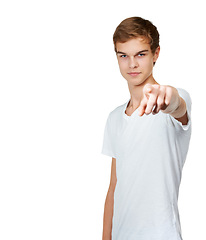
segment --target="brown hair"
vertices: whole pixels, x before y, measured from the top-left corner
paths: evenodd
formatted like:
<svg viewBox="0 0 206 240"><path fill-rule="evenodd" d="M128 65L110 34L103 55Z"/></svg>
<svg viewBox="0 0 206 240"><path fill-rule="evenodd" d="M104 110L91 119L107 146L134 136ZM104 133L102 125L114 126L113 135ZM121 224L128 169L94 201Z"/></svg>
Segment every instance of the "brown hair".
<svg viewBox="0 0 206 240"><path fill-rule="evenodd" d="M118 25L113 35L113 39L115 50L116 52L116 43L118 42L123 43L131 39L139 37L144 37L148 40L149 40L150 47L153 54L155 53L155 51L159 45L159 34L156 27L148 20L146 20L140 17L132 17L124 20Z"/></svg>

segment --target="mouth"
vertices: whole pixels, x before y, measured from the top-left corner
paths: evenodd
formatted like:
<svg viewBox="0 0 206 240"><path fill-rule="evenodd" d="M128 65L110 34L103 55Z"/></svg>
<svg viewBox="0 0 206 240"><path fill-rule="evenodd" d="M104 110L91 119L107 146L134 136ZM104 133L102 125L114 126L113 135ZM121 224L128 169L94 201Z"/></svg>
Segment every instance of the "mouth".
<svg viewBox="0 0 206 240"><path fill-rule="evenodd" d="M129 75L135 77L133 76L138 76L141 72L130 72L128 73Z"/></svg>

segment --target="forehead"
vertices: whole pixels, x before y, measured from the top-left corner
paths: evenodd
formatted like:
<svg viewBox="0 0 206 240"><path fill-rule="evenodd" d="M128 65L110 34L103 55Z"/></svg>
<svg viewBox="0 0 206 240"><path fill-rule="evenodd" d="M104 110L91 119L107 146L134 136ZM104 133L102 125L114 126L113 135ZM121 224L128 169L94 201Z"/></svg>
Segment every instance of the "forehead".
<svg viewBox="0 0 206 240"><path fill-rule="evenodd" d="M150 45L148 39L142 37L138 37L138 38L131 39L126 42L123 43L119 42L116 43L116 51L123 52L128 54L132 54L140 51L145 50L151 51Z"/></svg>

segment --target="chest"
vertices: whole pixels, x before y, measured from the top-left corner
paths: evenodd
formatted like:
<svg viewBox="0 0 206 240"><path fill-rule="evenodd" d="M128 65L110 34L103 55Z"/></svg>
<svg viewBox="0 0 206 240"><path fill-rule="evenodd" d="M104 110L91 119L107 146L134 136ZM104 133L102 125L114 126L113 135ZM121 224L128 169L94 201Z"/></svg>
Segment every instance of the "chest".
<svg viewBox="0 0 206 240"><path fill-rule="evenodd" d="M153 114L147 115L143 115L142 117L136 116L132 119L120 121L115 124L114 131L114 144L117 156L122 157L126 157L132 154L134 155L140 153L150 151L156 151L158 148L160 151L163 146L164 148L164 143L170 138L172 137L164 118L164 114L160 115L151 115Z"/></svg>

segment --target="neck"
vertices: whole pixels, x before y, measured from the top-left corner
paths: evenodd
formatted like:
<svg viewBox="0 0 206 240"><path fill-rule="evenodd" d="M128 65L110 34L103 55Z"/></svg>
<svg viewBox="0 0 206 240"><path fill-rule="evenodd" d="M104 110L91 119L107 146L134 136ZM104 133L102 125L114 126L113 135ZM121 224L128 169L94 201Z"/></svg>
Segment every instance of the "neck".
<svg viewBox="0 0 206 240"><path fill-rule="evenodd" d="M143 99L143 89L145 85L149 83L152 84L158 84L153 77L152 74L144 81L144 82L139 85L135 85L129 84L129 82L128 81L128 86L130 94L130 100L128 104L128 107L134 110L138 108L142 99Z"/></svg>

